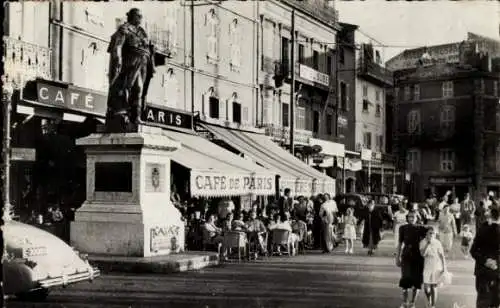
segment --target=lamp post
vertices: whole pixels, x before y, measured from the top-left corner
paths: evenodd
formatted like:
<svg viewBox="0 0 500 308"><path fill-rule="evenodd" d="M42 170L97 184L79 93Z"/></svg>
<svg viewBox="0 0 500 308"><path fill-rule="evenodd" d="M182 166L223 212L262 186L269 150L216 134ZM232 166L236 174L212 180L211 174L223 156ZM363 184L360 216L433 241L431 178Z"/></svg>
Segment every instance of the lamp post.
<svg viewBox="0 0 500 308"><path fill-rule="evenodd" d="M11 220L11 210L12 210L10 202L10 151L11 131L10 127L11 117L12 99L14 88L10 82L7 81L3 76L2 81L3 86L2 91L2 106L3 119L2 117L3 124L2 131L3 135L2 146L3 144L2 157L3 165L1 177L2 179L2 191L3 213L2 217L4 222Z"/></svg>

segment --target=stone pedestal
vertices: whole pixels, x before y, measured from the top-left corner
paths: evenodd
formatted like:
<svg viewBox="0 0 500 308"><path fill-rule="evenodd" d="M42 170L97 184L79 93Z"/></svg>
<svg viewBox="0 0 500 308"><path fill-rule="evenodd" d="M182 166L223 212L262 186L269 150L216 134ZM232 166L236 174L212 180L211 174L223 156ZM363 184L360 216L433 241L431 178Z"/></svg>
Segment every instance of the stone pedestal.
<svg viewBox="0 0 500 308"><path fill-rule="evenodd" d="M71 225L71 244L80 251L93 254L145 257L168 254L182 251L184 247L185 232L180 213L170 201L170 163L169 152L176 150L182 145L162 134L161 130L149 127L140 127L136 133L113 133L107 134L97 133L78 140L77 144L85 147L87 158L87 187L86 202L75 212L75 220Z"/></svg>

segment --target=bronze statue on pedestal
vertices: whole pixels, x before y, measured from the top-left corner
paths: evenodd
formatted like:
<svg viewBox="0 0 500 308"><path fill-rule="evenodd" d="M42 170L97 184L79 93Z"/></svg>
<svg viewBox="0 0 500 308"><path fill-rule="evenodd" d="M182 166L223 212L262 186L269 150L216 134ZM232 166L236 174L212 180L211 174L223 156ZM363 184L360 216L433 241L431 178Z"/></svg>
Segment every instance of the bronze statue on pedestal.
<svg viewBox="0 0 500 308"><path fill-rule="evenodd" d="M107 51L110 53L109 74L109 87L106 120L106 132L115 133L136 131L141 121L141 115L146 101L146 97L150 81L154 73L155 64L154 61L154 48L148 38L147 34L144 29L140 26L142 21L142 15L139 9L133 8L127 14L127 22L120 26L118 30L113 34Z"/></svg>

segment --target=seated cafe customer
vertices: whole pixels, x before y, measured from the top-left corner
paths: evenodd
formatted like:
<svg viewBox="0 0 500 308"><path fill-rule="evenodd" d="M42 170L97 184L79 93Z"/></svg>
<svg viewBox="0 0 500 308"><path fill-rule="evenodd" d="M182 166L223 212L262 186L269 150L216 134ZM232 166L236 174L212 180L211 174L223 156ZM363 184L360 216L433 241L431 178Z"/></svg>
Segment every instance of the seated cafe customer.
<svg viewBox="0 0 500 308"><path fill-rule="evenodd" d="M250 214L250 218L246 225L247 228L247 232L251 233L250 236L250 241L253 242L257 241L260 249L261 253L265 253L266 249L265 248L265 243L263 233L267 232L266 231L266 228L262 221L257 218L257 214L256 211L251 211Z"/></svg>
<svg viewBox="0 0 500 308"><path fill-rule="evenodd" d="M244 221L244 216L241 212L237 214L237 219L233 220L232 223L232 230L237 231L245 231L246 229L246 225Z"/></svg>
<svg viewBox="0 0 500 308"><path fill-rule="evenodd" d="M222 229L216 226L216 216L212 214L208 218L207 222L203 225L203 242L204 244L215 245L218 247L222 246L223 238L222 233Z"/></svg>

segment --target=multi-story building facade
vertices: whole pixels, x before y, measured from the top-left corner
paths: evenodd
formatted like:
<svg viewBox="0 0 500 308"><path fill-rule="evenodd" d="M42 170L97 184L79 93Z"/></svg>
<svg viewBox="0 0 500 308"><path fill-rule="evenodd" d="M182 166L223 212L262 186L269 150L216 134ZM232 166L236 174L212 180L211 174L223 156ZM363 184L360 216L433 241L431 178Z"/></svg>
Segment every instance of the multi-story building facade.
<svg viewBox="0 0 500 308"><path fill-rule="evenodd" d="M335 177L334 157L343 156L347 138L344 133L338 133L337 97L335 78L335 41L339 30L337 13L331 1L266 1L259 4L261 31L259 54L260 61L259 82L261 90L257 106L260 111L257 123L261 127L265 127L267 133L277 142L289 148L290 144L291 100L290 95L294 95L295 106L294 111L294 143L296 155ZM315 145L322 146L320 164L312 163L311 148ZM293 69L295 74L295 93L291 94L291 75ZM294 17L295 41L291 41L292 19ZM292 43L294 52L295 63L291 63ZM348 103L348 95L344 95L345 107Z"/></svg>
<svg viewBox="0 0 500 308"><path fill-rule="evenodd" d="M386 93L393 85L393 77L391 72L384 67L384 51L383 44L366 35L361 31L355 31L355 42L358 47L357 54L355 120L355 134L356 150L360 152L364 149L372 153L369 161L363 159L363 171L358 173L358 183L357 187L359 191L390 193L394 191L396 172L392 155L386 152L386 143L387 137L386 133L387 115Z"/></svg>
<svg viewBox="0 0 500 308"><path fill-rule="evenodd" d="M111 36L126 19L126 13L133 7L139 8L143 16L143 26L156 50L156 72L148 88L147 105L168 110L147 120L168 129L184 129L164 115L168 112L192 118L193 114L203 122L230 128L263 133L262 124L277 123L282 127L290 127L289 89L286 77L284 85L269 91L265 79L283 71L284 66L272 67L272 74L266 77L268 59L263 56L263 50L272 50L267 56L280 63L289 58L289 15L291 6L297 9L297 30L305 41L296 41L297 59L305 63L297 65L297 82L304 84L295 113L297 130L310 131L302 145L309 146L309 137L332 139L334 122L331 104L325 104L331 91L332 80L329 74L332 61L328 44L335 41L336 15L312 10L320 5L313 0L295 7L295 1L273 2L220 2L203 1L143 2L126 3L122 2L92 3L54 0L49 2L8 3L4 22L6 51L5 64L8 82L15 80L16 93L13 98L13 121L12 146L19 150L12 171L12 204L64 204L78 208L85 199L86 164L83 150L75 145L76 140L96 131L104 121L107 105L109 58L107 50ZM275 47L268 46L275 39L262 39L267 34L264 15L275 21L272 34L278 34ZM325 176L312 170L308 180ZM270 97L279 98L274 105L263 104ZM307 165L297 167L297 177L302 174ZM188 126L192 131L194 120ZM316 1L326 6L326 1Z"/></svg>
<svg viewBox="0 0 500 308"><path fill-rule="evenodd" d="M433 192L441 196L448 190L452 190L461 199L467 191L474 194L477 198L488 190L499 191L499 176L498 161L499 127L498 121L500 113L498 98L499 67L496 60L490 57L496 53L490 49L491 42L485 44L473 39L450 47L452 54L457 54L460 62L456 63L456 56L450 57L450 63L432 57L432 47L422 49L420 58L408 68L393 66L400 69L395 72L394 109L394 152L407 175L408 185L407 192L413 200L422 201L426 194ZM391 62L400 64L403 58L399 56ZM487 48L482 49L481 44Z"/></svg>
<svg viewBox="0 0 500 308"><path fill-rule="evenodd" d="M30 152L13 163L11 192L13 204L39 203L70 203L77 207L85 200L85 156L82 149L75 146L75 140L96 131L98 124L104 122L108 84L108 46L111 36L126 19L126 14L131 8L138 7L143 15L143 26L156 49L156 72L149 86L147 100L149 105L191 114L197 114L205 120L232 127L245 126L254 127L256 119L256 100L258 91L257 50L258 15L256 2L197 3L193 6L191 1L125 3L119 2L97 3L55 1L41 3L9 3L6 7L6 17L4 21L6 52L5 64L8 82L14 80L16 88L13 118L16 128L12 133L12 146ZM167 117L155 117L154 121L168 121Z"/></svg>

